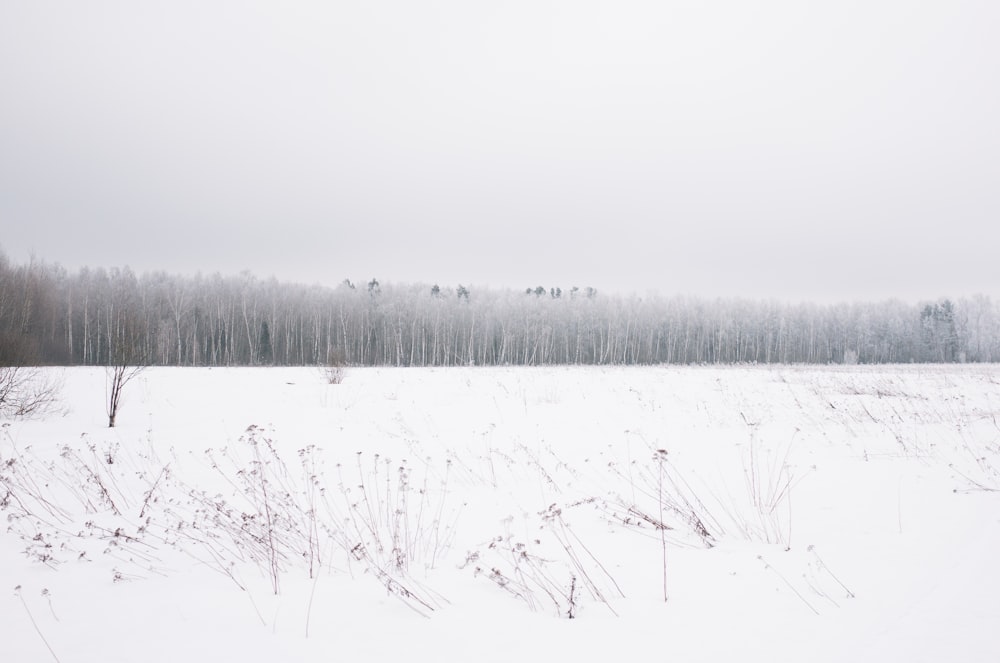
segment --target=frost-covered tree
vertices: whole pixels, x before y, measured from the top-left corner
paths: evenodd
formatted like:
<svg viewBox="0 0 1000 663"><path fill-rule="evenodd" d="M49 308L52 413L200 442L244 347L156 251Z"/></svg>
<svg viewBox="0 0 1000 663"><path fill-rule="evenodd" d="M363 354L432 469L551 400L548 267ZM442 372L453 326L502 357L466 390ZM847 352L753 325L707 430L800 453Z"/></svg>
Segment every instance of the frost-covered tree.
<svg viewBox="0 0 1000 663"><path fill-rule="evenodd" d="M260 280L250 273L188 277L155 273L136 278L129 269L83 269L74 274L36 260L27 265L13 265L0 255L0 333L31 339L39 363L112 365L119 318L127 310L136 327L136 341L149 365L322 365L334 349L351 365L566 364L616 364L772 362L838 363L855 355L860 363L928 361L994 361L1000 358L1000 306L986 295L914 305L896 300L829 305L688 297L603 295L591 286L569 288L537 286L513 290L410 284L381 283L373 278L360 290L348 280L333 288Z"/></svg>

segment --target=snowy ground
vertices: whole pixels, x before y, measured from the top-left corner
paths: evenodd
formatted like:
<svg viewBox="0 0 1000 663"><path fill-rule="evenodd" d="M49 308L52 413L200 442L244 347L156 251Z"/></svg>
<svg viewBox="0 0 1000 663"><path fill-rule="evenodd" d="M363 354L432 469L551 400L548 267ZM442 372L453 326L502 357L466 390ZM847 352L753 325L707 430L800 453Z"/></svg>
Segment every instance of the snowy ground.
<svg viewBox="0 0 1000 663"><path fill-rule="evenodd" d="M326 384L316 369L148 369L127 387L116 429L106 429L104 370L52 369L63 376L61 410L35 420L6 422L0 432L0 623L3 661L215 661L468 660L887 661L1000 661L1000 424L1000 367L986 366L859 367L351 369L341 385Z"/></svg>

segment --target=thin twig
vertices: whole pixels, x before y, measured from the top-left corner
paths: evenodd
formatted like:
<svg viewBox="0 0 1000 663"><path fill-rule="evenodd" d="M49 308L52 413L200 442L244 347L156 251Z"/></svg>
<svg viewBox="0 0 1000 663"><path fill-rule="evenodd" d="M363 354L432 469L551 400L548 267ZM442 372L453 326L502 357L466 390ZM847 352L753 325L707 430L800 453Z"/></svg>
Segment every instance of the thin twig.
<svg viewBox="0 0 1000 663"><path fill-rule="evenodd" d="M15 589L15 592L22 604L36 632L39 636L57 663L60 663L60 660L39 628L21 593L21 588L19 584Z"/></svg>

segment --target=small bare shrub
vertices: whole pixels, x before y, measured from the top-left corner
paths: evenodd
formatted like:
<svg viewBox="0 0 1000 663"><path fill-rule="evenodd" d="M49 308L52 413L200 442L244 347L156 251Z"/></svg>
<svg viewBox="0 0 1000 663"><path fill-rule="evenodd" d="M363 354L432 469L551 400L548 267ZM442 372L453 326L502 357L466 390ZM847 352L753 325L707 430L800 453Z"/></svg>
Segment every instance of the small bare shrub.
<svg viewBox="0 0 1000 663"><path fill-rule="evenodd" d="M116 365L107 367L106 372L108 395L107 411L109 428L114 428L121 400L121 396L125 386L146 367L142 366L131 366L123 364L114 364Z"/></svg>
<svg viewBox="0 0 1000 663"><path fill-rule="evenodd" d="M60 388L59 381L47 375L40 368L20 366L0 367L0 417L26 417L43 414L53 408L57 401Z"/></svg>
<svg viewBox="0 0 1000 663"><path fill-rule="evenodd" d="M341 384L345 376L346 358L342 350L336 349L330 351L327 358L326 363L321 369L323 377L328 384Z"/></svg>
<svg viewBox="0 0 1000 663"><path fill-rule="evenodd" d="M106 377L108 393L107 411L109 428L114 428L124 386L149 365L149 352L142 342L142 323L133 315L123 315L118 318L115 335L110 340L109 361L106 367Z"/></svg>
<svg viewBox="0 0 1000 663"><path fill-rule="evenodd" d="M26 336L0 332L0 418L17 417L25 417L42 414L51 409L57 399L60 386L59 381L38 367L37 344Z"/></svg>

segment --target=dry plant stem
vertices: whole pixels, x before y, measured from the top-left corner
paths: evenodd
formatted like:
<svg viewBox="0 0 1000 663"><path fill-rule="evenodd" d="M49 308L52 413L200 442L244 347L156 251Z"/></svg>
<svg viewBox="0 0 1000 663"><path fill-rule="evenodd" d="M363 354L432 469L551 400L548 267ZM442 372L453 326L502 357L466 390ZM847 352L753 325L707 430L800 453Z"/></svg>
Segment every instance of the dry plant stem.
<svg viewBox="0 0 1000 663"><path fill-rule="evenodd" d="M148 509L149 502L152 496L164 475L168 471L169 463L167 463L162 469L145 497L139 516L140 519L144 517L147 507Z"/></svg>
<svg viewBox="0 0 1000 663"><path fill-rule="evenodd" d="M837 608L840 608L840 605L822 589L814 584L807 576L803 575L804 581L815 594L827 600L832 605Z"/></svg>
<svg viewBox="0 0 1000 663"><path fill-rule="evenodd" d="M305 625L305 636L308 640L312 608L317 584L319 579L319 574L317 573L313 579L311 590L307 607L307 611Z"/></svg>
<svg viewBox="0 0 1000 663"><path fill-rule="evenodd" d="M13 490L13 484L6 483L12 478L17 479L22 491L61 523L69 523L72 519L69 513L45 498L44 492L35 480L35 475L42 463L33 463L29 461L29 465L25 466L19 459L30 458L35 461L34 455L29 453L31 448L30 446L26 448L24 453L20 452L8 434L15 456L4 464L14 473L11 477L6 478L5 483L7 492L19 505L25 513L35 516Z"/></svg>
<svg viewBox="0 0 1000 663"><path fill-rule="evenodd" d="M435 527L434 538L434 544L431 559L430 568L434 569L440 545L439 535L444 504L447 494L447 487L452 463L450 459L446 461L446 470L444 478L442 482L442 496L438 506L438 511L434 523Z"/></svg>
<svg viewBox="0 0 1000 663"><path fill-rule="evenodd" d="M783 540L785 551L790 551L792 546L792 504L791 493L789 492L785 498L787 502L788 510L787 531ZM779 536L778 543L782 542L780 530L780 523L778 529ZM775 504L775 509L778 507Z"/></svg>
<svg viewBox="0 0 1000 663"><path fill-rule="evenodd" d="M111 495L99 474L95 472L79 454L70 450L68 446L63 448L62 457L75 463L77 472L86 475L87 483L95 485L98 489L100 496L107 504L115 515L122 515L120 510ZM92 504L87 503L96 512L98 509Z"/></svg>
<svg viewBox="0 0 1000 663"><path fill-rule="evenodd" d="M590 558L593 562L608 579L621 597L625 599L625 595L615 580L576 534L571 530L561 516L558 510L554 512L556 523L560 526L556 537L573 563L588 588L597 599L605 604L616 617L617 613L603 594L587 573L567 536L573 538ZM558 536L559 532L564 536Z"/></svg>
<svg viewBox="0 0 1000 663"><path fill-rule="evenodd" d="M696 492L680 472L665 459L665 465L674 471L666 476L677 493L683 496L683 501L689 513L697 520L698 532L708 547L714 547L714 537L708 530L704 523L706 522L718 532L723 531L721 526L699 497Z"/></svg>
<svg viewBox="0 0 1000 663"><path fill-rule="evenodd" d="M636 504L635 483L632 472L632 467L630 438L626 437L626 459L627 463L629 484L630 484L632 495L632 503ZM661 515L661 523L662 521L662 513Z"/></svg>
<svg viewBox="0 0 1000 663"><path fill-rule="evenodd" d="M279 594L279 574L280 572L274 538L274 528L271 513L270 502L267 490L267 479L264 471L265 465L261 460L258 445L256 439L251 439L255 458L260 474L260 484L263 497L263 501L267 530L267 534L270 569L269 569L272 582L272 587L275 595Z"/></svg>
<svg viewBox="0 0 1000 663"><path fill-rule="evenodd" d="M813 553L820 567L828 573L841 587L846 593L848 598L855 598L855 594L832 572L812 546L808 549Z"/></svg>
<svg viewBox="0 0 1000 663"><path fill-rule="evenodd" d="M410 598L421 606L429 611L434 611L433 607L395 579L387 572L371 563L370 566L376 576L386 588L388 592L400 600L412 610L423 617L429 618L429 614L410 603Z"/></svg>
<svg viewBox="0 0 1000 663"><path fill-rule="evenodd" d="M425 469L422 488L420 490L420 498L414 530L415 530L414 539L416 541L422 540L422 520L428 487L428 473ZM411 550L411 555L410 562L414 559L417 552L415 548Z"/></svg>
<svg viewBox="0 0 1000 663"><path fill-rule="evenodd" d="M575 599L576 589L576 576L571 574L571 584L568 598L569 606L567 615L570 620L575 618L576 603Z"/></svg>
<svg viewBox="0 0 1000 663"><path fill-rule="evenodd" d="M60 621L54 610L54 606L53 606L51 598L51 594L46 590L42 593L46 598L53 618L56 622Z"/></svg>
<svg viewBox="0 0 1000 663"><path fill-rule="evenodd" d="M954 464L949 464L949 468L954 471L969 482L975 488L961 489L955 489L953 492L960 493L980 491L987 492L1000 492L998 489L986 486L970 477L966 474L955 468Z"/></svg>
<svg viewBox="0 0 1000 663"><path fill-rule="evenodd" d="M309 564L309 577L313 579L315 571L314 565L322 565L318 552L319 538L319 531L316 514L316 501L315 496L316 480L315 459L312 454L313 448L298 451L302 458L303 478L306 483L306 497L308 509L306 513L308 534Z"/></svg>
<svg viewBox="0 0 1000 663"><path fill-rule="evenodd" d="M776 574L793 593L816 615L820 614L802 595L786 578L769 564L759 554L758 559L764 563L766 569L771 571Z"/></svg>
<svg viewBox="0 0 1000 663"><path fill-rule="evenodd" d="M664 603L668 601L667 574L667 561L665 527L660 527L661 544L662 554L662 570L663 592ZM658 450L656 457L658 461L659 477L658 487L659 515L660 523L663 523L663 458L667 452Z"/></svg>
<svg viewBox="0 0 1000 663"><path fill-rule="evenodd" d="M376 524L377 519L372 511L371 503L368 496L364 479L364 473L361 462L361 452L357 452L357 458L359 478L360 483L359 485L362 495L362 501L364 502L367 512L366 523L373 536L377 539L378 535L376 529ZM376 460L376 468L377 466L377 458ZM377 488L375 492L377 493Z"/></svg>
<svg viewBox="0 0 1000 663"><path fill-rule="evenodd" d="M33 627L56 662L60 663L60 660L43 634L37 624L20 591L20 585L15 591L25 610Z"/></svg>
<svg viewBox="0 0 1000 663"><path fill-rule="evenodd" d="M111 450L105 451L106 455L103 459L98 456L95 445L90 446L91 455L93 458L95 470L95 475L100 474L102 468L105 470L104 474L106 475L110 483L118 494L122 498L123 502L127 502L128 498L123 492L114 475L108 468L113 465L115 459Z"/></svg>

